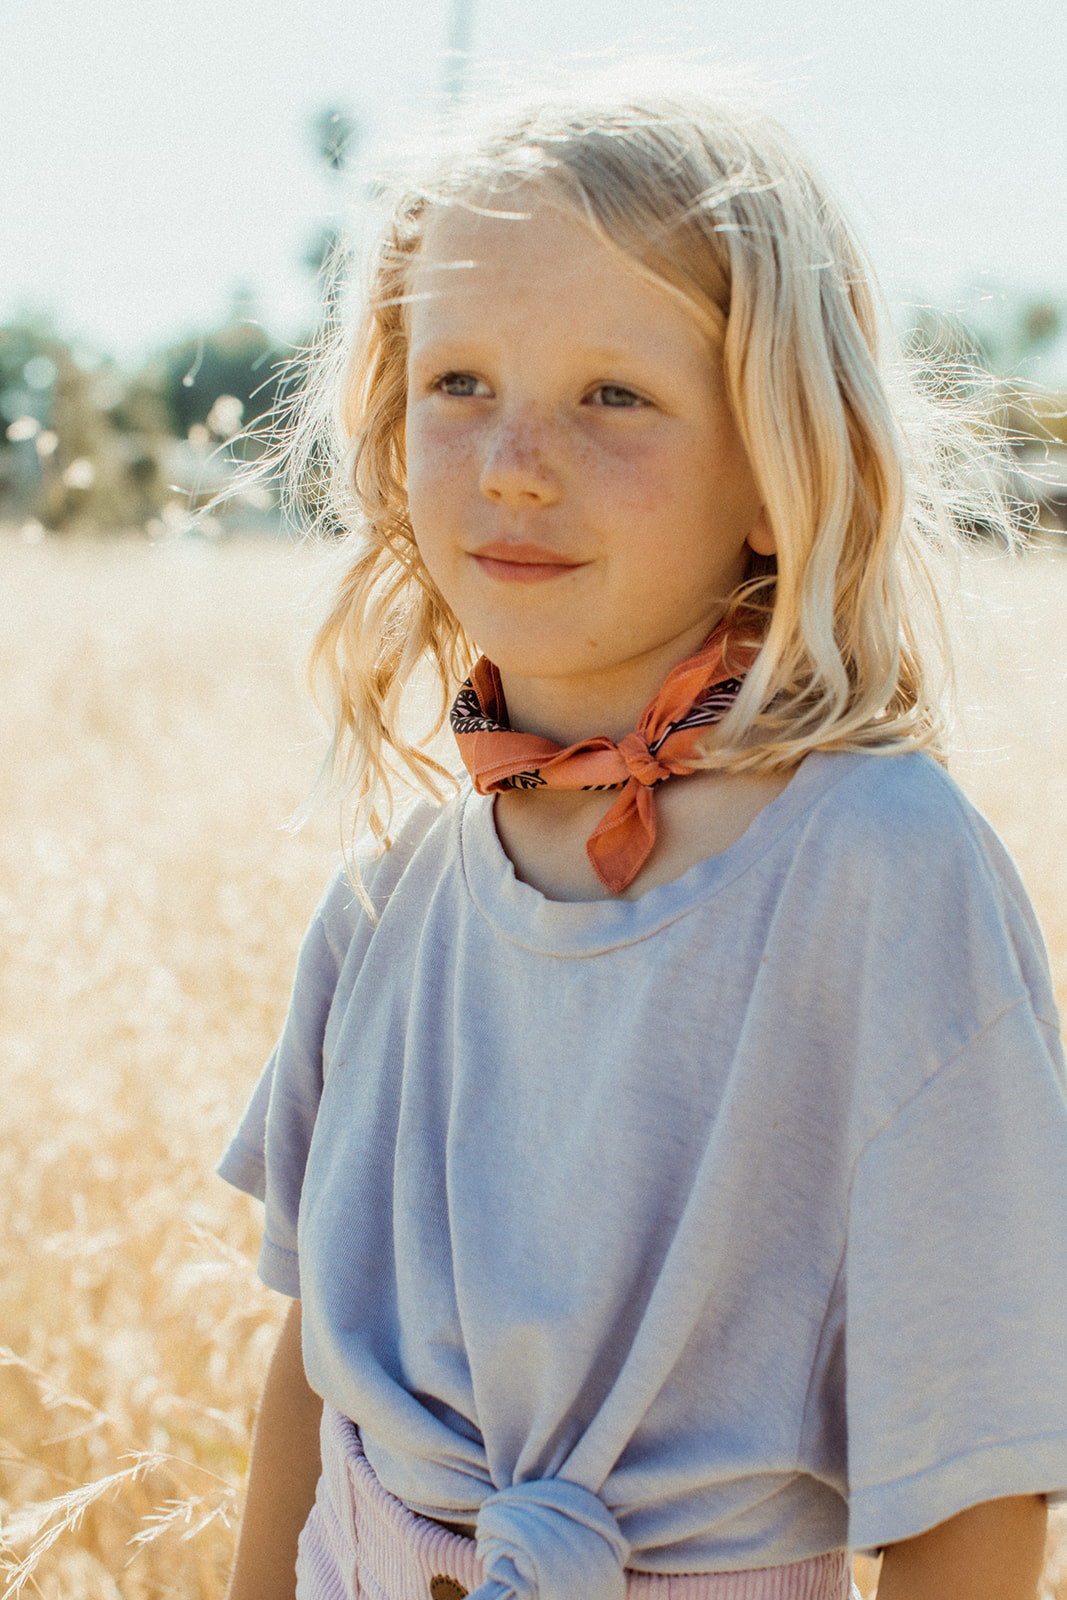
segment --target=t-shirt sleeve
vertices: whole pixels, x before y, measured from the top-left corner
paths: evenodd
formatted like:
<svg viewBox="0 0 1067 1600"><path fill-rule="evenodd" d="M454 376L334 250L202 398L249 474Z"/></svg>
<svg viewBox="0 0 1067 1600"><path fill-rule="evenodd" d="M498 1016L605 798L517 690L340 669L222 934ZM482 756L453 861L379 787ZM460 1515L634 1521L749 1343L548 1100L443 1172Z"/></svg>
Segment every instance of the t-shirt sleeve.
<svg viewBox="0 0 1067 1600"><path fill-rule="evenodd" d="M868 1141L854 1170L845 1271L845 1345L851 1545L866 1550L910 1537L981 1501L1012 1494L1043 1493L1058 1499L1067 1485L1067 1114L1062 1050L1056 1028L1023 999L1009 1006L922 1086Z"/></svg>
<svg viewBox="0 0 1067 1600"><path fill-rule="evenodd" d="M304 1173L323 1086L325 1033L345 951L331 923L331 907L341 894L350 901L352 890L335 879L312 921L301 945L290 1003L283 1030L217 1170L226 1181L265 1202L264 1233L258 1265L259 1275L267 1285L297 1299L300 1286L297 1247L297 1224Z"/></svg>

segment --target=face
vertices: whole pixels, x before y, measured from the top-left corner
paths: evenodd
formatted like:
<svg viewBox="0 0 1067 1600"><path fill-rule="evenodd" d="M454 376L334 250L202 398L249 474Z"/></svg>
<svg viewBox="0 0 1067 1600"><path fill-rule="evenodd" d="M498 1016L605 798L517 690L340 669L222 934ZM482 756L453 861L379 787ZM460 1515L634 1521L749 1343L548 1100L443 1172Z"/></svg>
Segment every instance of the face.
<svg viewBox="0 0 1067 1600"><path fill-rule="evenodd" d="M478 648L498 665L513 725L555 737L580 737L592 727L614 735L627 730L671 668L701 646L746 570L747 545L769 549L758 493L724 395L720 361L693 317L660 289L645 282L576 221L542 205L522 220L447 212L432 224L414 277L410 329L406 442L409 505L418 548L431 578Z"/></svg>

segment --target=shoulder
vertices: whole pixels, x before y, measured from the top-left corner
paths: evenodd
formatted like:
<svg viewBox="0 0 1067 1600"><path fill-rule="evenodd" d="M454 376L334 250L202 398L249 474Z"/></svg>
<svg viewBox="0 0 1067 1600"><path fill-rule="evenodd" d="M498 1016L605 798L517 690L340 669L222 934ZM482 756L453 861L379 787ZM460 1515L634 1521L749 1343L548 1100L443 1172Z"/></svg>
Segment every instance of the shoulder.
<svg viewBox="0 0 1067 1600"><path fill-rule="evenodd" d="M975 892L1030 906L1013 862L991 826L942 766L925 754L829 754L812 755L801 770L807 781L809 804L802 820L810 845L822 844L840 872L847 864L855 867L867 889L902 894L949 881Z"/></svg>
<svg viewBox="0 0 1067 1600"><path fill-rule="evenodd" d="M810 755L803 770L812 767L818 801L841 824L877 829L888 845L906 839L913 844L924 836L968 836L981 821L977 811L945 769L925 753L829 753Z"/></svg>
<svg viewBox="0 0 1067 1600"><path fill-rule="evenodd" d="M944 1064L963 1055L980 1036L1014 1011L1027 1018L1039 1054L1056 1050L1057 1012L1044 942L1033 909L1010 856L992 828L946 772L925 755L821 755L806 776L811 804L798 820L802 830L793 853L793 872L806 885L804 935L817 953L808 958L823 995L831 991L836 1008L854 1013L863 1058L871 1062L873 1094L884 1110L904 1100Z"/></svg>
<svg viewBox="0 0 1067 1600"><path fill-rule="evenodd" d="M365 849L353 859L344 859L336 868L307 927L301 943L281 1046L291 1049L296 1042L309 1059L321 1060L321 1039L334 1009L344 1002L387 913L392 922L404 921L397 913L398 902L408 899L407 937L412 926L411 897L402 893L407 878L428 852L445 859L444 838L455 829L454 803L440 808L427 803L412 808L386 849Z"/></svg>
<svg viewBox="0 0 1067 1600"><path fill-rule="evenodd" d="M335 869L312 920L308 935L318 939L341 965L354 940L371 935L385 913L407 897L401 891L413 875L421 880L438 876L457 849L459 797L441 806L428 802L417 802L403 817L400 825L385 846L363 845L352 859L345 858Z"/></svg>
<svg viewBox="0 0 1067 1600"><path fill-rule="evenodd" d="M829 754L810 756L804 767L812 766L808 823L812 839L822 839L838 857L863 866L866 885L904 892L951 881L968 890L1030 907L1014 862L996 832L945 769L924 753L886 754Z"/></svg>
<svg viewBox="0 0 1067 1600"><path fill-rule="evenodd" d="M810 756L801 771L810 802L797 819L802 831L794 854L794 870L808 882L815 902L838 927L854 971L871 976L876 966L905 1000L967 993L973 1000L976 1014L991 1013L1025 998L1044 1022L1055 1023L1056 1011L1043 938L1031 904L1012 859L996 833L947 772L925 754L878 755L828 755Z"/></svg>

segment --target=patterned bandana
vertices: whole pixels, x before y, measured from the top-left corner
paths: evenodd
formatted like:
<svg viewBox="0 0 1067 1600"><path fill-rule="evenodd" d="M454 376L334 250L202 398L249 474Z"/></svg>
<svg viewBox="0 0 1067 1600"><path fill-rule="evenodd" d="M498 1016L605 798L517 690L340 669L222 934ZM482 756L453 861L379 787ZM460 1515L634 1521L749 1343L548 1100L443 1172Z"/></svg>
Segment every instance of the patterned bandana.
<svg viewBox="0 0 1067 1600"><path fill-rule="evenodd" d="M588 791L621 788L622 792L587 840L586 851L597 877L613 893L619 893L633 881L653 849L657 832L652 788L670 776L691 774L701 731L721 720L730 709L761 642L754 630L719 624L698 653L676 666L640 716L636 730L617 741L598 735L565 748L548 739L512 730L508 725L505 701L497 668L485 657L480 658L454 702L450 721L462 759L479 794L539 787ZM727 667L725 657L729 642L732 665Z"/></svg>

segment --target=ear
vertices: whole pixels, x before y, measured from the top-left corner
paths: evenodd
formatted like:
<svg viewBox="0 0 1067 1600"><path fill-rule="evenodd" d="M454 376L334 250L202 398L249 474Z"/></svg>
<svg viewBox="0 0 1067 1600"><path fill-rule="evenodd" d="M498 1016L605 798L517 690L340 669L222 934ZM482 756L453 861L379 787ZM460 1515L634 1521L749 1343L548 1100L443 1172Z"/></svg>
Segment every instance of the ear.
<svg viewBox="0 0 1067 1600"><path fill-rule="evenodd" d="M747 539L748 544L756 554L763 556L772 556L776 554L776 541L768 520L765 507L761 507L756 522Z"/></svg>

